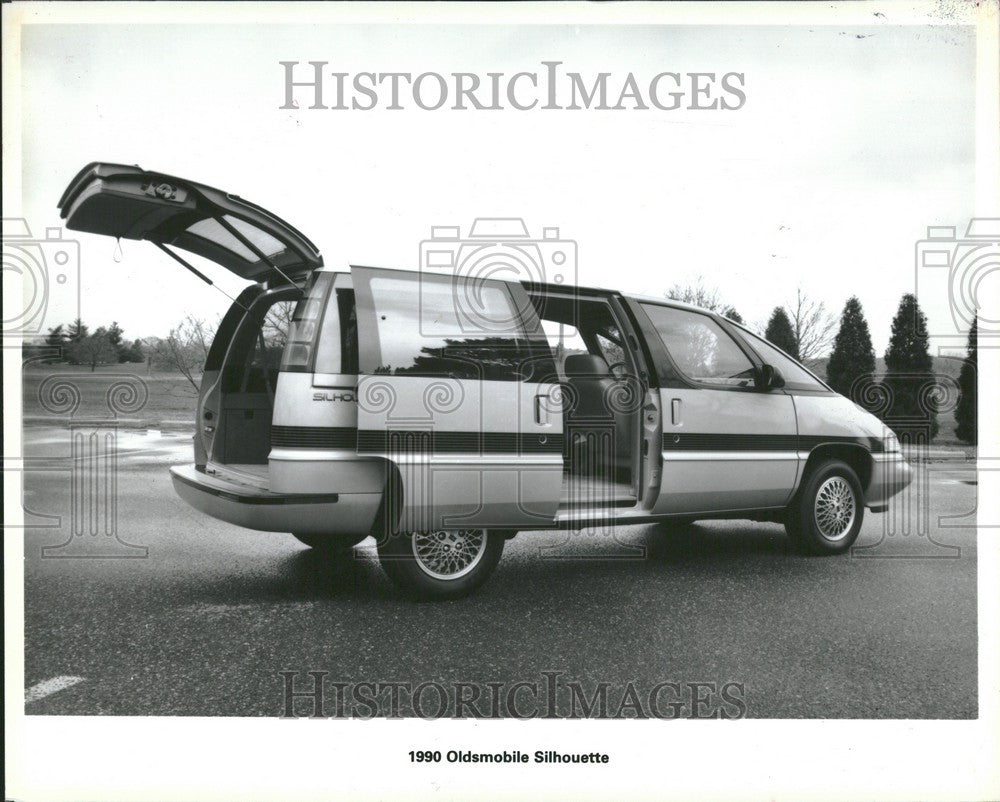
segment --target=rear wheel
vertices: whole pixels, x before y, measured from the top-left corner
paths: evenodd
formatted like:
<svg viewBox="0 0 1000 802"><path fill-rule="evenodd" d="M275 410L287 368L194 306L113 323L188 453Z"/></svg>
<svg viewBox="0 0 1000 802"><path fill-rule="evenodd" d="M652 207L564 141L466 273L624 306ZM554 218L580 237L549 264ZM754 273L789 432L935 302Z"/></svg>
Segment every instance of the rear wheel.
<svg viewBox="0 0 1000 802"><path fill-rule="evenodd" d="M494 571L501 557L507 533L482 529L442 530L426 533L411 533L392 535L379 543L378 550L382 568L395 584L409 594L426 599L444 599L457 598L471 593L483 584Z"/></svg>
<svg viewBox="0 0 1000 802"><path fill-rule="evenodd" d="M786 512L785 529L792 540L801 550L815 554L833 554L845 552L855 541L861 529L864 513L862 488L854 470L841 460L830 459L820 464L807 476L802 488Z"/></svg>
<svg viewBox="0 0 1000 802"><path fill-rule="evenodd" d="M317 551L328 553L336 553L345 552L364 540L366 536L326 534L320 534L292 533L296 539Z"/></svg>

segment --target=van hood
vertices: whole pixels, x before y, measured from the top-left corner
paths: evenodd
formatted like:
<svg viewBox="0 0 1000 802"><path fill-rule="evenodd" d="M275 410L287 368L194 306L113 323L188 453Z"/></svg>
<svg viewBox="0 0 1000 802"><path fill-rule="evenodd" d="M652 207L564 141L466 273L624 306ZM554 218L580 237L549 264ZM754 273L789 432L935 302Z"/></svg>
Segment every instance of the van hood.
<svg viewBox="0 0 1000 802"><path fill-rule="evenodd" d="M823 395L799 395L794 397L800 436L822 439L826 437L854 441L874 451L879 451L883 448L886 437L889 431L885 423L873 414L840 394Z"/></svg>

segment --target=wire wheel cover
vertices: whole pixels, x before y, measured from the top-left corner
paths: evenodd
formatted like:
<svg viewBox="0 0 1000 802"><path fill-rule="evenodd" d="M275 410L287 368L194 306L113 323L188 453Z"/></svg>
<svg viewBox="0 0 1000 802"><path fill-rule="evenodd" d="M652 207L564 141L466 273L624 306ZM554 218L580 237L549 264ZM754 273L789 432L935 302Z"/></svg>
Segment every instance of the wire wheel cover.
<svg viewBox="0 0 1000 802"><path fill-rule="evenodd" d="M828 540L835 541L842 539L850 532L856 517L856 501L854 491L846 479L840 476L834 476L824 481L817 492L814 504L814 518L821 535Z"/></svg>
<svg viewBox="0 0 1000 802"><path fill-rule="evenodd" d="M412 537L412 550L417 563L424 572L434 578L444 580L454 580L471 572L481 560L486 549L487 533L480 529L447 531L443 530L427 533L415 533Z"/></svg>

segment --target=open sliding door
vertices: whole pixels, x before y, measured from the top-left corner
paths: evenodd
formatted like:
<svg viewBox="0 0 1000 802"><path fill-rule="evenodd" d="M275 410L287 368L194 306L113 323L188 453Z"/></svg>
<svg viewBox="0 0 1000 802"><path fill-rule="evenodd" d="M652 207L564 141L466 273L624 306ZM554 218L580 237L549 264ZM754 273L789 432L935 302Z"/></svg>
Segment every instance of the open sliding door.
<svg viewBox="0 0 1000 802"><path fill-rule="evenodd" d="M529 298L520 284L470 277L351 267L358 314L360 373L358 387L358 452L385 457L389 471L390 522L399 531L428 531L469 527L524 528L552 526L559 503L563 463L563 435L560 391L552 356Z"/></svg>

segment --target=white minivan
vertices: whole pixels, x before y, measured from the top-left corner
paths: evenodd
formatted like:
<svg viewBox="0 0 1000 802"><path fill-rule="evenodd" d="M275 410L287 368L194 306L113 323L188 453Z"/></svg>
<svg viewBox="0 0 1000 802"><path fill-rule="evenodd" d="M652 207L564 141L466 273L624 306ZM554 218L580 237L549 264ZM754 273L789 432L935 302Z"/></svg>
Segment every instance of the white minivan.
<svg viewBox="0 0 1000 802"><path fill-rule="evenodd" d="M193 464L170 469L176 490L192 507L246 528L287 533L331 555L373 535L385 573L410 594L436 598L458 597L480 586L497 566L505 541L518 531L717 518L782 522L794 543L810 553L845 552L858 536L865 508L878 513L912 478L896 439L879 420L830 388L802 365L747 329L708 311L670 301L607 290L499 278L538 254L523 232L500 229L505 221L477 220L461 263L413 272L356 266L346 273L327 270L317 248L292 226L250 202L207 186L130 166L93 162L76 175L58 204L69 229L149 242L208 282L179 250L214 261L250 282L223 317L205 362L197 413Z"/></svg>

